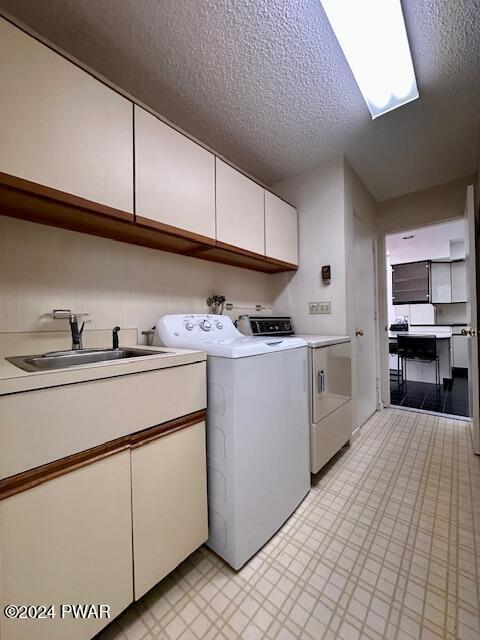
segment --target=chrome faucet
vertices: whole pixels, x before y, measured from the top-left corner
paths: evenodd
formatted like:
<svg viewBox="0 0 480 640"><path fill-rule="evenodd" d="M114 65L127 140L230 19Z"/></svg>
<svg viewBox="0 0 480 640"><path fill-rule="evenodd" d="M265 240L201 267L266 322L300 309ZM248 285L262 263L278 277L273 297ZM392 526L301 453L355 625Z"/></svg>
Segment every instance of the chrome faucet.
<svg viewBox="0 0 480 640"><path fill-rule="evenodd" d="M79 350L83 349L82 337L85 324L91 320L83 321L81 326L79 329L78 323L81 318L90 314L86 313L74 313L68 309L54 309L52 315L53 319L68 319L70 325L72 340L71 350Z"/></svg>

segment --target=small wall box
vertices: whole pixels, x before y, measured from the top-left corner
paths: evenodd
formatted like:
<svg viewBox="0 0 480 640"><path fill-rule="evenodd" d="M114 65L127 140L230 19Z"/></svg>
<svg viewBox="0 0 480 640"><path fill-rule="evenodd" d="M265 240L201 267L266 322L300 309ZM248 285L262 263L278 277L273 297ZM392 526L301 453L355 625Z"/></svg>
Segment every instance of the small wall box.
<svg viewBox="0 0 480 640"><path fill-rule="evenodd" d="M330 265L324 265L326 266L322 266L321 272L323 284L329 284L331 281L331 269Z"/></svg>

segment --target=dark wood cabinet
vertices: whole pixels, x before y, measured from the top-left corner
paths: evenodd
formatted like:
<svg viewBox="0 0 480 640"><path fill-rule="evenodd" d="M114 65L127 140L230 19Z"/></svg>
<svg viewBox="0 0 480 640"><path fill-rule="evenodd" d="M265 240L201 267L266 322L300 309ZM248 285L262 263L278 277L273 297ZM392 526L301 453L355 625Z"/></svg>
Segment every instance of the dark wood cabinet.
<svg viewBox="0 0 480 640"><path fill-rule="evenodd" d="M426 303L430 303L430 261L419 261L415 262L392 265L392 301L394 305Z"/></svg>

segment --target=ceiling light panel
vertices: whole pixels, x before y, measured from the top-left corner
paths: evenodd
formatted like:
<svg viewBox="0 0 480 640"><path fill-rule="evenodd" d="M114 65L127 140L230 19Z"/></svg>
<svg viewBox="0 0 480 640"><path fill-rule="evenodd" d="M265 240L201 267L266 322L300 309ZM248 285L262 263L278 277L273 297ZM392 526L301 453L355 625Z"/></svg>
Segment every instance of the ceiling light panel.
<svg viewBox="0 0 480 640"><path fill-rule="evenodd" d="M322 5L368 107L373 119L385 113L414 100L419 96L400 0L321 0Z"/></svg>

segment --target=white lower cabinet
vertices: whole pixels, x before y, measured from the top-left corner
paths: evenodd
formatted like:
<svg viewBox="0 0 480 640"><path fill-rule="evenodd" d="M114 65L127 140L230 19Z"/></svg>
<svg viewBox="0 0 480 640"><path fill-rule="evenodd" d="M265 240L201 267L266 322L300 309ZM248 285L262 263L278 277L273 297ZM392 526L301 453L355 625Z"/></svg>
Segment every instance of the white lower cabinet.
<svg viewBox="0 0 480 640"><path fill-rule="evenodd" d="M165 436L136 446L131 453L133 524L134 570L134 595L137 600L208 539L205 436L205 423L201 422Z"/></svg>
<svg viewBox="0 0 480 640"><path fill-rule="evenodd" d="M311 428L311 472L315 474L351 439L353 419L352 412L352 402L348 401L317 423L312 423Z"/></svg>
<svg viewBox="0 0 480 640"><path fill-rule="evenodd" d="M145 432L145 439L126 445L124 449L78 468L73 467L60 475L0 501L0 582L1 612L8 605L54 606L55 617L38 619L9 619L4 615L0 615L0 639L8 640L89 640L136 599L140 597L208 539L206 467L205 422L201 421L164 433L156 427ZM62 618L62 605L89 605L107 605L110 616L97 617L92 612L87 619L76 619L69 610Z"/></svg>
<svg viewBox="0 0 480 640"><path fill-rule="evenodd" d="M453 366L456 368L469 368L468 345L468 340L467 336L459 335L452 335L453 357Z"/></svg>
<svg viewBox="0 0 480 640"><path fill-rule="evenodd" d="M0 618L0 637L4 640L83 640L91 638L111 620L105 619L75 619L70 615L60 619L60 604L107 604L112 618L119 614L132 600L133 589L132 578L130 452L126 450L68 473L5 499L0 502L0 562L2 613L5 605L54 605L56 617L36 620Z"/></svg>

